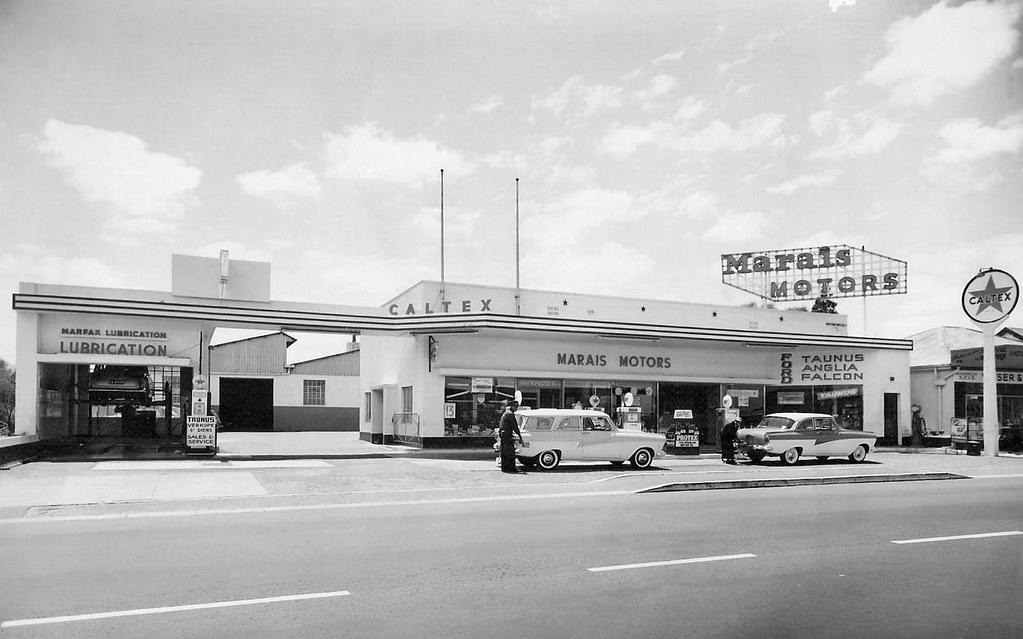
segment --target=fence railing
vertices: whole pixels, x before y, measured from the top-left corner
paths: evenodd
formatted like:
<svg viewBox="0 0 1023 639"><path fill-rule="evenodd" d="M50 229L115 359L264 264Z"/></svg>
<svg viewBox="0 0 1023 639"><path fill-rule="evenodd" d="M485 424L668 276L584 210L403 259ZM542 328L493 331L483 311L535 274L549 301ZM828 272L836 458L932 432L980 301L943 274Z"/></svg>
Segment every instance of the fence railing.
<svg viewBox="0 0 1023 639"><path fill-rule="evenodd" d="M412 412L399 412L393 414L391 419L393 439L395 443L417 446L422 446L422 440L420 430L420 414Z"/></svg>

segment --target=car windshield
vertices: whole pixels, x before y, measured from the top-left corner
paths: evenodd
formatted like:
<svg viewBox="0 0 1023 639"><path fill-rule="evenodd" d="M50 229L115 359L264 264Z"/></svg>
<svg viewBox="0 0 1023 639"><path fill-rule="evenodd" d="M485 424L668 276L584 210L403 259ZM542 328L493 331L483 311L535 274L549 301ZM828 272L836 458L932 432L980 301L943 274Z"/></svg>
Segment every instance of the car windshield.
<svg viewBox="0 0 1023 639"><path fill-rule="evenodd" d="M766 416L757 426L757 428L786 429L790 429L794 426L795 422L790 418L778 416Z"/></svg>

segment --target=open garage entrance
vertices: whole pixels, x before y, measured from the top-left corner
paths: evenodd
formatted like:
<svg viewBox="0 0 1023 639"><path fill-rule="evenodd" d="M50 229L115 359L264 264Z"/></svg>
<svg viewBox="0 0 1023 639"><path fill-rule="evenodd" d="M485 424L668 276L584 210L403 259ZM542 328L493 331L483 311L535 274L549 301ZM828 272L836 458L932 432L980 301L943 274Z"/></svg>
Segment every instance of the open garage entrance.
<svg viewBox="0 0 1023 639"><path fill-rule="evenodd" d="M221 377L219 386L220 400L218 414L223 425L223 430L240 431L274 431L274 405L273 380L268 378L229 378Z"/></svg>

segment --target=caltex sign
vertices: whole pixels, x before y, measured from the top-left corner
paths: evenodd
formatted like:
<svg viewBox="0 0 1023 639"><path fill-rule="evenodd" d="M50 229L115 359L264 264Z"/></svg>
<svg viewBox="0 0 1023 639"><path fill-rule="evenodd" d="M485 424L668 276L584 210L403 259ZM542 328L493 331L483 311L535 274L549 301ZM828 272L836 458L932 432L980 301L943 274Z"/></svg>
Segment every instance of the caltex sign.
<svg viewBox="0 0 1023 639"><path fill-rule="evenodd" d="M965 287L962 294L962 304L964 311L973 321L985 324L997 322L1008 316L1014 309L1018 300L1019 288L1018 284L1014 277L1007 272L997 269L988 269L979 273L970 280Z"/></svg>

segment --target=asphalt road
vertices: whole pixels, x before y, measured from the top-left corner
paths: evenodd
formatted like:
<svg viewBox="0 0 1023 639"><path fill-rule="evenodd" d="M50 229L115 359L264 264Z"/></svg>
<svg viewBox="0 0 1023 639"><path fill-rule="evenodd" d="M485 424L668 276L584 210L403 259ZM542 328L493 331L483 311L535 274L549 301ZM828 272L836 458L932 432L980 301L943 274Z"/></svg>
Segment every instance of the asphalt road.
<svg viewBox="0 0 1023 639"><path fill-rule="evenodd" d="M498 497L473 501L359 505L351 507L172 517L25 522L0 524L0 565L4 566L0 607L0 636L7 637L542 637L1023 637L1023 478L1003 478L640 494Z"/></svg>

